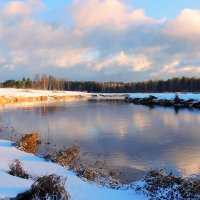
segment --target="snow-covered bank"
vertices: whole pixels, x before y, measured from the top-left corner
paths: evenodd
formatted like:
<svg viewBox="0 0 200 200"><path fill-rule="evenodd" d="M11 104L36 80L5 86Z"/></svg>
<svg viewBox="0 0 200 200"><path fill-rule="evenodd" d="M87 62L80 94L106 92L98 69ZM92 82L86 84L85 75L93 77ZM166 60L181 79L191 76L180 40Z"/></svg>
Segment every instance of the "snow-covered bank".
<svg viewBox="0 0 200 200"><path fill-rule="evenodd" d="M200 100L200 94L198 93L133 93L129 95L129 98L147 98L151 95L157 98L158 100L163 99L169 100L173 100L176 94L178 94L179 98L185 100L193 99L198 100Z"/></svg>
<svg viewBox="0 0 200 200"><path fill-rule="evenodd" d="M129 95L125 94L119 94L115 93L111 94L107 93L104 94L100 93L89 93L85 92L67 91L58 91L40 90L24 89L4 88L0 88L0 104L14 103L25 102L34 102L41 101L58 100L75 99L86 98L84 99L101 100L123 100Z"/></svg>
<svg viewBox="0 0 200 200"><path fill-rule="evenodd" d="M35 97L44 96L48 97L63 96L82 96L80 97L90 96L90 94L85 92L81 92L65 91L58 91L40 90L24 89L6 88L0 88L0 96L13 97L19 98L20 97Z"/></svg>
<svg viewBox="0 0 200 200"><path fill-rule="evenodd" d="M33 176L39 176L51 174L56 174L63 177L67 177L66 188L70 195L72 200L123 200L138 200L147 199L146 197L135 194L134 190L128 189L130 190L116 190L102 187L98 186L94 183L86 182L76 176L75 173L54 163L44 161L44 160L31 154L26 153L18 150L15 147L11 146L11 142L3 140L0 140L0 199L9 198L15 197L18 194L27 191L32 186L33 180L22 179L17 177L12 176L7 173L9 170L9 164L15 159L19 159L23 165L23 167L27 172Z"/></svg>
<svg viewBox="0 0 200 200"><path fill-rule="evenodd" d="M126 98L126 101L131 103L143 105L152 106L175 107L173 108L191 108L200 109L200 94L188 93L176 93L178 94L172 93L153 93L149 94L149 93L144 94L136 93L128 96L128 98Z"/></svg>

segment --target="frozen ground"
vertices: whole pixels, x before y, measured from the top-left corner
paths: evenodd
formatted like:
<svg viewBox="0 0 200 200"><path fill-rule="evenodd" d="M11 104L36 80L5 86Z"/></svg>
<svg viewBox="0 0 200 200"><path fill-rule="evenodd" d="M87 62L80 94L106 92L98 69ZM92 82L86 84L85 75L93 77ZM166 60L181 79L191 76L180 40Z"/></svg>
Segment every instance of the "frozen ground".
<svg viewBox="0 0 200 200"><path fill-rule="evenodd" d="M34 176L40 176L50 174L56 174L65 177L67 177L66 188L70 195L72 200L140 200L147 199L143 196L136 195L134 191L130 189L128 190L116 190L102 187L98 186L94 183L86 182L79 178L72 172L65 168L53 163L44 161L44 160L31 154L26 153L18 150L14 147L11 146L11 142L3 140L0 140L0 199L15 197L19 193L21 193L29 189L33 181L31 180L22 179L17 177L12 176L7 173L9 169L9 164L15 159L19 159L22 163L25 170L30 174Z"/></svg>

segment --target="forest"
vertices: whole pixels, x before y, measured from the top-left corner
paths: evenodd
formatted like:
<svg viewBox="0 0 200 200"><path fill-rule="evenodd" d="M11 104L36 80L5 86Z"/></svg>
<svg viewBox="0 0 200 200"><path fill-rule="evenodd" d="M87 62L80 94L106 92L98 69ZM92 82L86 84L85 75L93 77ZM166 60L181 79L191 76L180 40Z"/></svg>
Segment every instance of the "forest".
<svg viewBox="0 0 200 200"><path fill-rule="evenodd" d="M151 93L174 92L200 92L200 78L192 77L191 78L187 77L176 77L166 80L151 80L139 82L132 82L128 83L120 82L107 82L85 81L71 81L63 79L53 76L49 76L45 74L42 75L36 74L33 79L29 78L25 78L25 77L20 80L7 80L1 83L0 87L23 88L24 89L52 90L75 91L84 91L89 92L108 93Z"/></svg>

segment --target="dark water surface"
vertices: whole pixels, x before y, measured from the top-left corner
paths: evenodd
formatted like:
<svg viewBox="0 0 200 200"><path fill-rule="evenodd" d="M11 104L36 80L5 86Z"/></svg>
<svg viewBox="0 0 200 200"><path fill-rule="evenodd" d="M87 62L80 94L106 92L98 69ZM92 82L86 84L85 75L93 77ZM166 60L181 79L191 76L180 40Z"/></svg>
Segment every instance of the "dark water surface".
<svg viewBox="0 0 200 200"><path fill-rule="evenodd" d="M9 135L14 136L16 132L23 133L34 131L39 131L42 142L38 153L44 153L52 151L54 149L60 149L64 146L70 146L75 143L80 145L82 153L86 152L84 160L92 165L96 160L100 159L105 161L105 167L111 170L124 172L126 181L131 181L139 179L144 175L146 171L152 168L166 168L167 172L172 170L177 175L189 176L199 172L200 166L200 111L181 110L178 112L170 108L155 108L151 109L147 107L125 103L121 101L113 101L107 102L79 100L56 102L48 102L36 104L32 104L9 106L0 110L0 123L4 128L0 135L1 138L9 139Z"/></svg>

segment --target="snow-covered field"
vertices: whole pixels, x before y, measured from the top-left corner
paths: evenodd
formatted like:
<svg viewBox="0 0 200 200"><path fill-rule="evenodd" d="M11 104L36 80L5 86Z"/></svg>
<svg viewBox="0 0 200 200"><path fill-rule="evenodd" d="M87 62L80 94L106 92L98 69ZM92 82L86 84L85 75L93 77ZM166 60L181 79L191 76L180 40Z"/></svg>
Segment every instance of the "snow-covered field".
<svg viewBox="0 0 200 200"><path fill-rule="evenodd" d="M117 190L101 187L93 183L84 181L76 176L75 173L54 163L44 161L43 159L27 153L18 150L14 147L12 147L10 141L0 140L0 199L10 198L14 197L18 194L27 191L33 183L33 180L22 179L17 177L12 176L7 173L9 170L9 164L15 159L19 159L23 165L23 168L30 174L34 176L39 176L51 174L56 174L63 177L67 177L66 186L65 186L71 197L71 200L139 200L148 199L143 196L137 195L132 189L126 190Z"/></svg>
<svg viewBox="0 0 200 200"><path fill-rule="evenodd" d="M154 96L158 98L158 100L160 99L173 100L176 94L178 94L179 98L183 99L184 100L192 99L199 100L200 100L200 94L194 93L133 93L129 95L129 98L145 98L150 96L150 95Z"/></svg>

